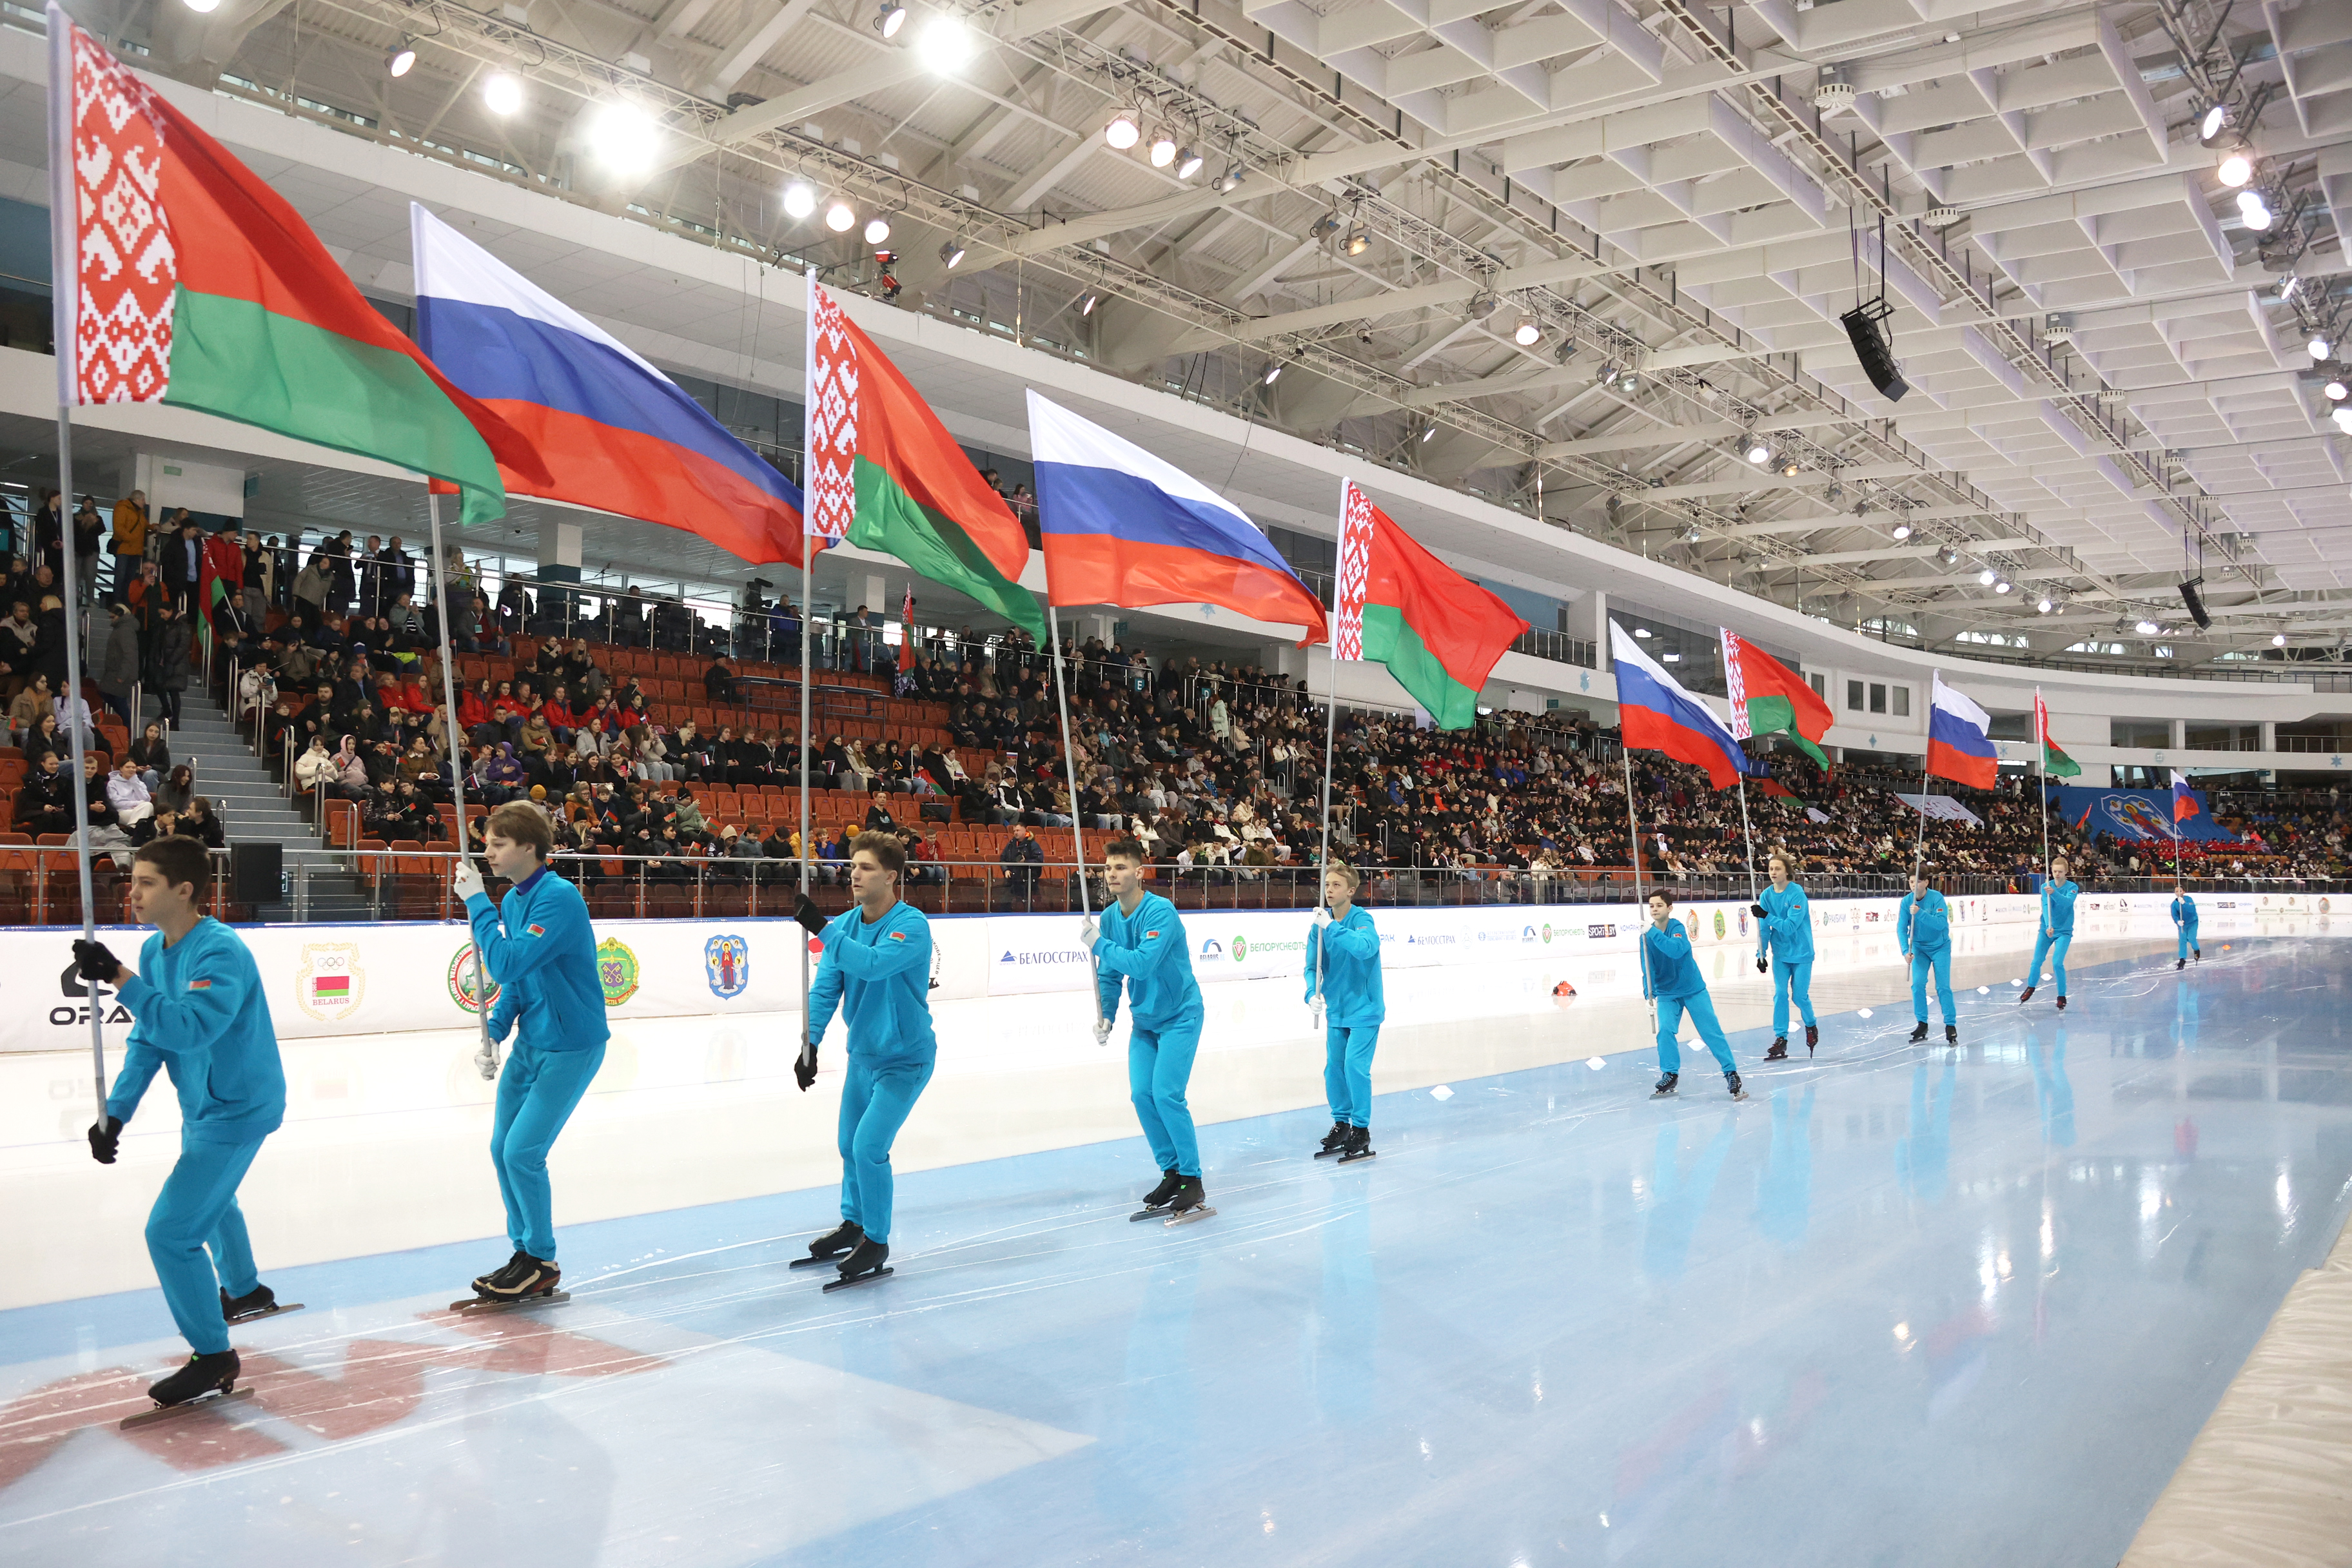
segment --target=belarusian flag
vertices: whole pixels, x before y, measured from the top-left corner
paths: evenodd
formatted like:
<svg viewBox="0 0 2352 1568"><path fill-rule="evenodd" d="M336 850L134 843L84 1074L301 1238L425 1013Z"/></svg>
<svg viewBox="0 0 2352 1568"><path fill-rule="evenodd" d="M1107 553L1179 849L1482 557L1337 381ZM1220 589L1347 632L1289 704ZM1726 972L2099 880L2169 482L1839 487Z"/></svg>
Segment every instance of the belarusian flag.
<svg viewBox="0 0 2352 1568"><path fill-rule="evenodd" d="M1464 729L1475 723L1479 693L1502 652L1529 626L1499 598L1442 563L1369 500L1352 480L1343 479L1337 595L1331 624L1334 659L1381 661L1442 729Z"/></svg>
<svg viewBox="0 0 2352 1568"><path fill-rule="evenodd" d="M2050 737L2046 706L2037 687L2034 704L2034 725L2036 737L2042 748L2042 765L2045 777L2070 778L2079 776L2082 771L2081 765L2065 753Z"/></svg>
<svg viewBox="0 0 2352 1568"><path fill-rule="evenodd" d="M1831 709L1801 675L1727 628L1719 628L1731 710L1731 731L1739 738L1779 732L1785 733L1826 771L1832 765L1819 743L1834 720Z"/></svg>
<svg viewBox="0 0 2352 1568"><path fill-rule="evenodd" d="M967 594L1045 641L1046 626L1035 598L1017 583L1030 552L1027 537L1003 498L992 491L927 404L865 332L850 321L812 270L809 276L809 321L803 513L808 533L888 553L935 582Z"/></svg>
<svg viewBox="0 0 2352 1568"><path fill-rule="evenodd" d="M61 404L161 402L206 412L454 482L464 491L466 521L488 521L505 511L498 462L545 480L541 459L503 420L451 386L426 357L365 300L294 208L51 3L47 7L55 331Z"/></svg>

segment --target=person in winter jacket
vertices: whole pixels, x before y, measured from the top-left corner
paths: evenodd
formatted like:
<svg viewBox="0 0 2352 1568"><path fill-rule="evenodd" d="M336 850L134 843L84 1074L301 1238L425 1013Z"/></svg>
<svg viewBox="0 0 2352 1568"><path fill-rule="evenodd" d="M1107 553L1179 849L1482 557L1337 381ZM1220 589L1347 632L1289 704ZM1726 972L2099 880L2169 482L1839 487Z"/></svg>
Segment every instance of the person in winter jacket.
<svg viewBox="0 0 2352 1568"><path fill-rule="evenodd" d="M167 725L176 728L180 724L182 695L189 682L193 635L188 620L168 603L159 606L157 630L148 654L148 684L158 695L163 716Z"/></svg>

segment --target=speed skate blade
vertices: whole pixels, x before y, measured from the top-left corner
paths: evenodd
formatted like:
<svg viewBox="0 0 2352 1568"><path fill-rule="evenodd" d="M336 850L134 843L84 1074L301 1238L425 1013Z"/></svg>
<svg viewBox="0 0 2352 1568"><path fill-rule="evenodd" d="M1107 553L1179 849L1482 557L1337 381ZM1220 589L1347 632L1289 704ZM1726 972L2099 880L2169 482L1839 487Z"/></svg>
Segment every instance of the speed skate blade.
<svg viewBox="0 0 2352 1568"><path fill-rule="evenodd" d="M242 1324L304 1310L304 1303L278 1303L270 1307L257 1310L226 1316L225 1322L229 1325Z"/></svg>
<svg viewBox="0 0 2352 1568"><path fill-rule="evenodd" d="M118 1423L118 1430L131 1430L175 1417L180 1417L216 1409L249 1399L255 1391L249 1386L242 1386L226 1393L207 1394L183 1404L156 1407L124 1418Z"/></svg>
<svg viewBox="0 0 2352 1568"><path fill-rule="evenodd" d="M1217 1212L1215 1208L1205 1205L1197 1205L1192 1208L1168 1215L1164 1223L1171 1227L1188 1224L1214 1215Z"/></svg>
<svg viewBox="0 0 2352 1568"><path fill-rule="evenodd" d="M1131 1223L1153 1219L1165 1219L1170 1211L1164 1207L1147 1207L1129 1216Z"/></svg>
<svg viewBox="0 0 2352 1568"><path fill-rule="evenodd" d="M895 1268L886 1266L876 1271L849 1279L836 1279L823 1286L823 1293L829 1293L885 1279L895 1273Z"/></svg>
<svg viewBox="0 0 2352 1568"><path fill-rule="evenodd" d="M558 1291L510 1300L502 1300L477 1297L451 1302L448 1310L468 1315L478 1315L508 1311L522 1308L566 1303L571 1298L568 1291Z"/></svg>
<svg viewBox="0 0 2352 1568"><path fill-rule="evenodd" d="M1369 1149L1363 1151L1341 1154L1338 1160L1338 1163L1342 1165L1377 1157L1379 1151Z"/></svg>
<svg viewBox="0 0 2352 1568"><path fill-rule="evenodd" d="M842 1258L846 1256L845 1252L829 1258L812 1256L793 1259L788 1264L789 1268L796 1269L822 1265L833 1266L837 1268Z"/></svg>
<svg viewBox="0 0 2352 1568"><path fill-rule="evenodd" d="M1326 1150L1320 1150L1315 1153L1314 1158L1318 1159L1337 1155L1342 1152L1340 1149L1336 1148Z"/></svg>

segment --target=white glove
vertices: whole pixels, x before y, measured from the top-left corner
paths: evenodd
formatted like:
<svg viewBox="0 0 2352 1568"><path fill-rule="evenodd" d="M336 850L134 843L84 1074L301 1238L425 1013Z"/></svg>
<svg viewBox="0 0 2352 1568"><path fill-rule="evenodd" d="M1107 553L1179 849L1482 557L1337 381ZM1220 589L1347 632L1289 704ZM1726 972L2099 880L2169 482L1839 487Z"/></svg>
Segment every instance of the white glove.
<svg viewBox="0 0 2352 1568"><path fill-rule="evenodd" d="M1308 1003L1315 1025L1319 1028L1323 1026L1325 1015L1325 1000L1319 994L1310 999Z"/></svg>
<svg viewBox="0 0 2352 1568"><path fill-rule="evenodd" d="M1083 919L1080 935L1082 947L1088 952L1092 952L1097 940L1098 929L1097 923L1090 915Z"/></svg>
<svg viewBox="0 0 2352 1568"><path fill-rule="evenodd" d="M1319 929L1331 924L1332 917L1328 905L1318 905L1314 916L1314 925Z"/></svg>
<svg viewBox="0 0 2352 1568"><path fill-rule="evenodd" d="M1093 1034L1098 1046L1107 1045L1113 1028L1111 1021L1106 1018L1097 1018L1093 1025Z"/></svg>
<svg viewBox="0 0 2352 1568"><path fill-rule="evenodd" d="M453 878L453 890L461 901L486 892L483 877L470 859L460 856Z"/></svg>

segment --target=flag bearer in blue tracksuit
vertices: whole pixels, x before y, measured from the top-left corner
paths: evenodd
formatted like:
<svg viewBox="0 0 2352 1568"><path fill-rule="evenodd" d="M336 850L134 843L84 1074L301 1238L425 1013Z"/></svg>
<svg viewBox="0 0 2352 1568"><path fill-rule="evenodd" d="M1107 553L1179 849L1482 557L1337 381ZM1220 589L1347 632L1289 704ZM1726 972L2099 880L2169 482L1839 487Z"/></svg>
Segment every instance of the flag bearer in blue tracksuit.
<svg viewBox="0 0 2352 1568"><path fill-rule="evenodd" d="M2026 984L2018 997L2021 1005L2032 998L2039 987L2045 954L2049 957L2057 994L2056 1006L2063 1012L2067 1006L2067 978L2064 964L2074 932L2074 904L2081 889L2069 878L2069 862L2063 857L2054 858L2043 885L2036 942Z"/></svg>
<svg viewBox="0 0 2352 1568"><path fill-rule="evenodd" d="M1372 1155L1369 1132L1371 1064L1385 1014L1380 942L1370 913L1351 901L1360 879L1352 866L1334 861L1323 876L1328 906L1318 907L1307 946L1305 967L1307 1003L1327 1030L1326 1089L1334 1121L1317 1156L1337 1153L1342 1164Z"/></svg>
<svg viewBox="0 0 2352 1568"><path fill-rule="evenodd" d="M227 1322L275 1310L274 1294L259 1281L236 1192L266 1137L283 1122L287 1089L277 1041L256 963L232 929L199 912L199 890L212 880L208 855L199 841L177 837L156 839L137 851L128 897L135 919L157 929L141 948L136 973L97 941L76 941L73 949L81 978L117 986L119 1002L134 1018L121 1067L89 1141L99 1163L115 1163L120 1136L159 1068L169 1074L182 1108L181 1152L150 1214L144 1236L168 1308L193 1352L187 1363L147 1391L159 1405L174 1405L233 1389L241 1367L227 1335Z"/></svg>
<svg viewBox="0 0 2352 1568"><path fill-rule="evenodd" d="M841 1258L838 1279L826 1290L887 1276L895 1190L890 1155L897 1136L934 1072L937 1047L929 1005L932 940L925 915L898 897L906 861L904 844L894 833L863 832L852 840L849 881L856 905L827 923L804 893L796 900L795 920L824 942L824 954L809 993L806 1045L794 1073L803 1091L815 1081L817 1048L838 1006L846 1026L846 1071L837 1128L837 1145L843 1163L840 1226L812 1243L807 1262Z"/></svg>
<svg viewBox="0 0 2352 1568"><path fill-rule="evenodd" d="M1139 840L1124 837L1111 840L1105 848L1105 883L1112 901L1082 926L1081 939L1097 965L1097 1042L1107 1044L1124 985L1131 1017L1129 1067L1132 1102L1162 1180L1145 1196L1142 1215L1165 1213L1172 1223L1213 1214L1206 1205L1196 1134L1185 1096L1205 1014L1183 927L1171 902L1142 889L1145 853Z"/></svg>
<svg viewBox="0 0 2352 1568"><path fill-rule="evenodd" d="M1675 1095L1678 1086L1680 1054L1677 1037L1682 1017L1686 1011L1698 1035L1723 1070L1733 1100L1747 1099L1727 1040L1717 1016L1685 926L1672 916L1673 891L1662 889L1651 894L1648 901L1649 927L1643 932L1641 954L1644 993L1656 1003L1656 1039L1662 1073L1652 1098Z"/></svg>
<svg viewBox="0 0 2352 1568"><path fill-rule="evenodd" d="M2178 931L2176 970L2180 970L2192 953L2201 963L2201 948L2198 943L2199 911L2194 898L2187 894L2177 876L2174 898L2170 906L2170 914Z"/></svg>
<svg viewBox="0 0 2352 1568"><path fill-rule="evenodd" d="M471 859L460 858L452 886L464 900L476 944L489 979L499 989L487 1023L493 1042L514 1032L514 1046L499 1075L489 1148L504 1205L512 1255L507 1264L472 1281L479 1302L505 1305L555 1294L560 1281L547 1164L551 1150L601 1066L610 1036L593 930L583 898L572 884L547 869L553 837L548 816L529 801L514 801L493 811L483 832L484 858L493 873L511 883L502 900L494 906Z"/></svg>
<svg viewBox="0 0 2352 1568"><path fill-rule="evenodd" d="M1956 1002L1950 973L1951 954L1948 906L1944 895L1935 888L1936 868L1925 867L1915 872L1911 889L1898 908L1897 925L1899 950L1910 962L1916 1027L1908 1038L1915 1043L1926 1040L1928 1029L1926 989L1928 973L1933 971L1944 1021L1947 1045L1957 1045Z"/></svg>
<svg viewBox="0 0 2352 1568"><path fill-rule="evenodd" d="M1765 1057L1768 1061L1787 1058L1790 1005L1792 995L1805 1027L1809 1058L1818 1044L1819 1031L1810 994L1810 980L1815 956L1811 930L1809 901L1802 888L1791 880L1789 858L1776 851L1769 859L1770 884L1749 911L1759 921L1759 968L1772 977L1774 1039Z"/></svg>

